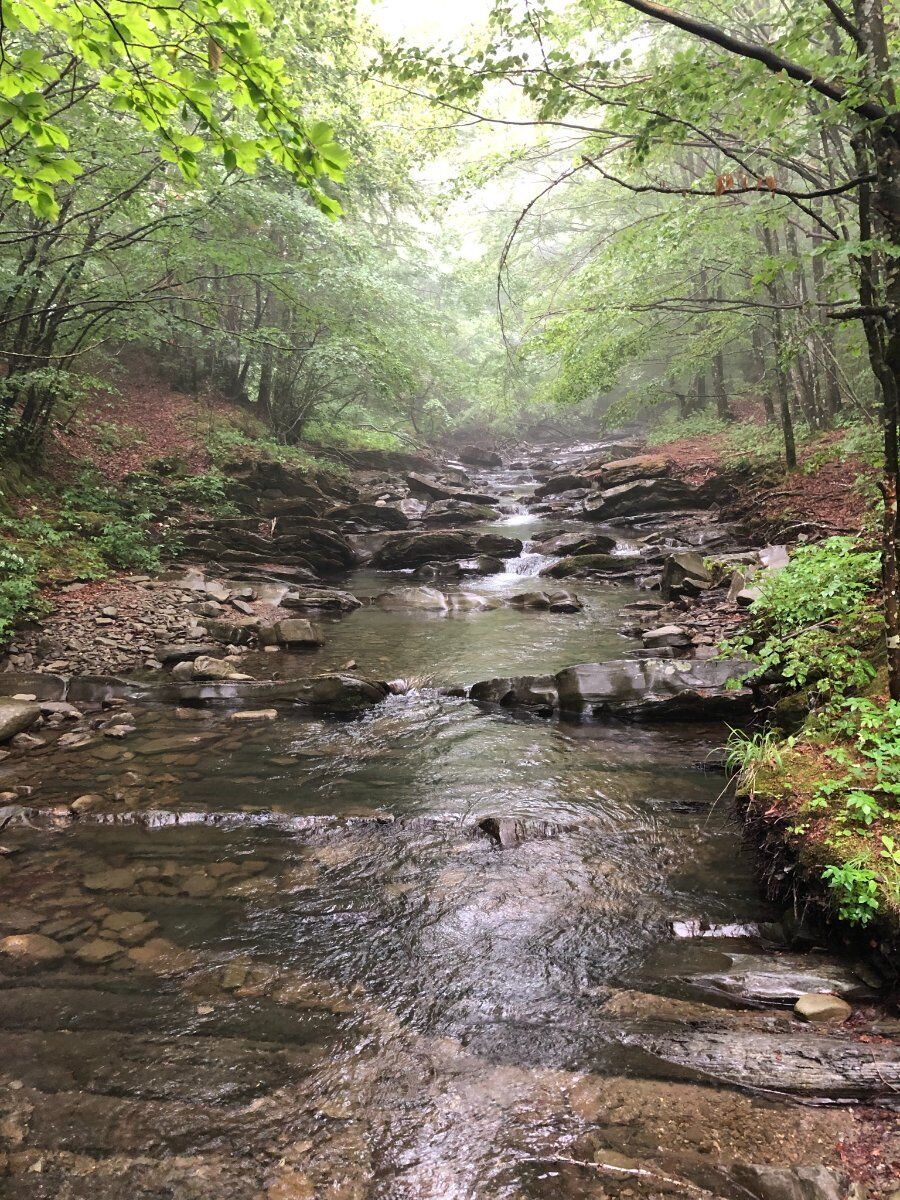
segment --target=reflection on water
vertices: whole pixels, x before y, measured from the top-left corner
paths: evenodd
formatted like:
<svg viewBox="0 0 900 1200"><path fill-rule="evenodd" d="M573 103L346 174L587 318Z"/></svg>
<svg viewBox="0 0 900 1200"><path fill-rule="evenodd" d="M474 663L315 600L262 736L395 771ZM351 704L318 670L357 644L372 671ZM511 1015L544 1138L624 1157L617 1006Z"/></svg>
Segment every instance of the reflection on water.
<svg viewBox="0 0 900 1200"><path fill-rule="evenodd" d="M625 988L658 997L691 997L697 975L722 965L721 946L671 942L671 921L750 922L767 918L721 777L696 766L724 737L722 728L566 724L484 711L425 684L350 721L319 719L288 710L259 725L147 706L132 713L137 733L114 743L99 737L78 751L40 750L21 765L1 764L0 781L29 785L44 805L94 796L75 825L9 827L0 872L0 933L36 933L58 948L44 965L16 967L0 987L0 1040L8 1085L4 1129L13 1131L15 1196L23 1198L229 1200L515 1200L660 1194L633 1175L597 1177L593 1158L622 1151L682 1179L707 1178L687 1131L698 1127L715 1154L722 1122L729 1152L764 1162L777 1124L785 1154L818 1162L840 1128L829 1113L790 1118L753 1100L690 1085L699 1076L689 1061L651 1050L604 1007ZM561 615L507 609L445 616L365 608L326 626L326 647L281 669L311 671L355 660L363 673L457 684L500 673L554 671L573 662L618 657L629 644L615 632L629 590L579 584L584 612ZM510 569L464 586L500 600L535 585ZM359 572L348 585L363 597L397 585L398 576ZM503 522L533 534L535 521L517 513Z"/></svg>

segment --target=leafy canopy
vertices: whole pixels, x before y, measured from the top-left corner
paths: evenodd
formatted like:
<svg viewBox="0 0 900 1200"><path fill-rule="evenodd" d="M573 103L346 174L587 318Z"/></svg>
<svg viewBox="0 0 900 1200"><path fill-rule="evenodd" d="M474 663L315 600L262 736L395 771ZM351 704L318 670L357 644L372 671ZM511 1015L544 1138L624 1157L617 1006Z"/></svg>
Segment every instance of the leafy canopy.
<svg viewBox="0 0 900 1200"><path fill-rule="evenodd" d="M87 164L69 153L69 138L59 118L87 95L105 93L111 110L128 115L158 140L163 158L177 165L185 179L194 182L199 176L198 156L206 149L218 156L228 170L254 171L259 160L267 160L289 172L325 213L336 217L342 208L323 186L328 180L340 181L350 156L327 123L304 121L288 88L284 60L265 54L261 38L273 23L273 12L265 0L166 0L138 5L126 0L9 0L3 4L3 26L0 38L0 175L10 181L14 200L27 203L38 217L55 219L59 212L57 186L73 182Z"/></svg>

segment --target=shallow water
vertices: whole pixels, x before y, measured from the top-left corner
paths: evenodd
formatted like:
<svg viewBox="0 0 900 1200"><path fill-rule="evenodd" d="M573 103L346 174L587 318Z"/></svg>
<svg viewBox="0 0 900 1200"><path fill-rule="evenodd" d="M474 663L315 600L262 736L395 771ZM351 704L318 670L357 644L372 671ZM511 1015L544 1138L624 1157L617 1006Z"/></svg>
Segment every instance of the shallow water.
<svg viewBox="0 0 900 1200"><path fill-rule="evenodd" d="M656 996L734 1005L715 980L729 961L729 946L710 940L673 941L671 922L687 918L726 923L770 920L722 775L701 768L726 732L721 728L567 724L488 711L423 684L354 720L324 720L288 710L264 725L233 724L223 712L185 721L161 706L134 710L135 735L64 754L50 745L19 766L0 767L3 787L17 774L47 803L97 791L105 801L76 825L7 829L9 857L0 860L4 932L43 932L64 946L67 956L42 968L9 973L0 985L0 1047L4 1053L15 1197L238 1197L421 1200L498 1200L644 1194L737 1194L713 1170L723 1155L759 1162L828 1160L845 1118L837 1113L791 1111L733 1090L741 1076L667 1049L654 1021L624 1020L607 1006L626 991ZM512 671L549 672L574 662L619 657L630 644L615 631L630 590L578 585L584 612L557 616L508 609L444 617L365 608L328 626L326 647L283 668L314 671L354 658L363 672L457 684ZM536 583L510 570L464 586L502 598ZM359 573L347 585L363 597L397 585L398 577ZM478 826L488 817L516 820L503 846ZM617 1153L634 1166L598 1175L593 1159ZM744 952L778 959L757 942L740 944Z"/></svg>

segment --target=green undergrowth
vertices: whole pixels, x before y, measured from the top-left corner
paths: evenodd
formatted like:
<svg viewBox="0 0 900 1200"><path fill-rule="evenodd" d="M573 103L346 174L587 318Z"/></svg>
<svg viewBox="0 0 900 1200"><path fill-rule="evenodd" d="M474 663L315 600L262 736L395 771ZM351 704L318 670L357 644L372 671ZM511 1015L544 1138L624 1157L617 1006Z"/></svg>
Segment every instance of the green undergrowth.
<svg viewBox="0 0 900 1200"><path fill-rule="evenodd" d="M347 466L338 460L329 456L314 453L299 445L288 445L267 434L250 434L227 424L212 430L206 439L206 448L212 462L219 469L238 459L254 459L274 461L288 467L315 475L318 471L345 477L349 472Z"/></svg>
<svg viewBox="0 0 900 1200"><path fill-rule="evenodd" d="M885 698L880 617L877 604L878 553L846 536L799 548L783 571L759 578L762 595L752 606L746 627L722 650L747 657L753 665L747 678L773 698L770 727L750 735L734 731L728 745L729 762L755 814L769 828L778 830L800 865L818 882L821 896L834 917L862 928L877 920L900 930L900 704Z"/></svg>
<svg viewBox="0 0 900 1200"><path fill-rule="evenodd" d="M744 420L724 421L707 409L680 420L671 413L646 435L647 445L654 448L664 448L687 439L703 439L726 466L750 465L758 467L783 463L784 447L780 426L776 423L760 423ZM830 431L814 430L800 420L796 423L794 432L802 472L809 475L828 463L842 463L853 459L869 467L878 468L883 450L881 429L877 423L854 417L838 424ZM874 485L864 473L857 485L874 499Z"/></svg>
<svg viewBox="0 0 900 1200"><path fill-rule="evenodd" d="M93 468L84 469L74 482L54 490L44 481L32 480L24 495L20 487L16 503L6 505L0 516L0 642L6 640L17 623L41 614L46 608L42 587L75 580L99 580L117 569L144 573L157 571L163 558L177 552L179 535L185 515L199 513L226 514L232 511L226 495L227 477L217 468L200 475L179 474L174 463L163 463L158 471L132 476L114 486L104 481Z"/></svg>

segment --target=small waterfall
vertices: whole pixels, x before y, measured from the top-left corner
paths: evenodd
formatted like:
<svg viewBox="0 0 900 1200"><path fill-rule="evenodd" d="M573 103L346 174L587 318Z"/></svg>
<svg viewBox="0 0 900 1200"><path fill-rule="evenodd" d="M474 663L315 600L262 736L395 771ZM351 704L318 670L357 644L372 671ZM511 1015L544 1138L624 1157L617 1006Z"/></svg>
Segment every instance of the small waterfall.
<svg viewBox="0 0 900 1200"><path fill-rule="evenodd" d="M522 577L537 577L543 569L554 561L554 557L532 550L533 542L526 542L521 555L517 558L508 560L506 564L506 573Z"/></svg>

